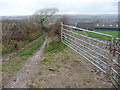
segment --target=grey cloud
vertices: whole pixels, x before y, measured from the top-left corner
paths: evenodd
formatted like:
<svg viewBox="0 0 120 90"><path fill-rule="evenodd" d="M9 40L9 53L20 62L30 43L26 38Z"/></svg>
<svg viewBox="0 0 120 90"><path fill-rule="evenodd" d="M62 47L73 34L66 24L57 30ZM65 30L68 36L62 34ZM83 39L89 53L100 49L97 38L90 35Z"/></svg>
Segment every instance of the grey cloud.
<svg viewBox="0 0 120 90"><path fill-rule="evenodd" d="M79 0L74 0L76 1L72 0L75 2L71 2L73 1L71 0L67 2L67 0L58 1L54 0L40 1L42 0L29 0L31 1L27 0L24 4L24 2L20 2L20 4L16 2L15 3L11 2L7 2L7 0L1 0L0 3L0 14L3 15L24 15L33 14L37 9L46 8L55 7L59 9L59 13L74 13L91 14L117 14L117 0L116 1L108 0L108 2L101 2L105 0L102 0L98 2L97 1L99 0L92 0L88 2L85 0L86 2ZM29 1L28 3L26 2Z"/></svg>

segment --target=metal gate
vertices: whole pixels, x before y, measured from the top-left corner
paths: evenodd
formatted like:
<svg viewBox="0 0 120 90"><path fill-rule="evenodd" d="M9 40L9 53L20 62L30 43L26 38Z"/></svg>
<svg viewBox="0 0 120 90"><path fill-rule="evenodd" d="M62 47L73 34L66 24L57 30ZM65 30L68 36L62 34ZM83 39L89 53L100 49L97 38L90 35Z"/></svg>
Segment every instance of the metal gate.
<svg viewBox="0 0 120 90"><path fill-rule="evenodd" d="M120 70L119 64L117 58L119 55L117 56L113 54L116 53L120 54L117 49L116 51L115 48L116 45L113 44L116 44L112 41L114 41L114 36L105 34L92 31L80 28L75 27L73 26L65 25L61 23L61 39L62 43L63 43L79 54L92 64L106 74L110 80L116 88L119 88L119 78L120 74L118 73L118 69ZM110 41L102 40L96 38L98 37L109 38ZM75 32L79 31L79 34ZM94 35L94 39L93 37ZM118 41L117 43L119 43Z"/></svg>

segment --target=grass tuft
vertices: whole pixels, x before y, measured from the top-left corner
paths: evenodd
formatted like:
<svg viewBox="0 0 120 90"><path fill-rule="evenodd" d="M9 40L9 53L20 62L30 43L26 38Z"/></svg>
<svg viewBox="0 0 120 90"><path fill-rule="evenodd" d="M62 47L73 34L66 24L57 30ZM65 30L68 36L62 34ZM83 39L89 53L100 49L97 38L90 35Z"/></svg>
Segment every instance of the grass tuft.
<svg viewBox="0 0 120 90"><path fill-rule="evenodd" d="M51 63L51 60L47 59L45 59L40 62L42 63Z"/></svg>
<svg viewBox="0 0 120 90"><path fill-rule="evenodd" d="M63 51L66 46L65 44L64 46L64 44L60 42L52 41L53 42L49 43L48 47L45 49L45 53L50 52L57 53Z"/></svg>

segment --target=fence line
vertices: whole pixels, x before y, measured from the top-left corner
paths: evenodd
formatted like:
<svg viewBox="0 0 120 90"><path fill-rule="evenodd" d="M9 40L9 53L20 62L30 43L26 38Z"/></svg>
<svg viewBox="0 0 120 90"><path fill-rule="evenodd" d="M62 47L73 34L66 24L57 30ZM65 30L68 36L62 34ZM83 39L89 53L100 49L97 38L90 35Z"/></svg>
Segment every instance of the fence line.
<svg viewBox="0 0 120 90"><path fill-rule="evenodd" d="M62 43L63 43L69 47L83 57L93 65L98 68L98 69L106 74L108 78L114 86L115 88L119 89L120 87L120 72L117 71L120 71L120 64L118 58L120 55L120 50L118 50L120 46L120 42L118 42L119 40L120 39L116 38L116 42L112 41L114 40L114 36L106 34L100 33L94 31L90 31L85 29L79 28L73 26L65 25L61 23L61 39ZM95 34L108 37L111 38L111 41L100 40L95 38L89 37L86 32L94 33ZM79 30L85 33L85 35L79 34L74 32L74 30Z"/></svg>

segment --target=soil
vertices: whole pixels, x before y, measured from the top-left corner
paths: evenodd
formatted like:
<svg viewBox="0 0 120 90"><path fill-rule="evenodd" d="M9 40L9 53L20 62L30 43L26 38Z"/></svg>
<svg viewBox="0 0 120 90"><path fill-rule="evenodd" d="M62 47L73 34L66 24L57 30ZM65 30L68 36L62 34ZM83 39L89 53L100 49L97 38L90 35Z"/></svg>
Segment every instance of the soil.
<svg viewBox="0 0 120 90"><path fill-rule="evenodd" d="M50 53L42 53L45 47L45 46L47 39L46 39L44 43L40 49L35 53L36 54L27 60L27 61L22 67L13 77L5 87L6 88L108 88L113 87L111 83L109 83L107 79L105 74L92 65L86 60L81 56L69 48L68 47L64 49L65 50L57 53L48 52ZM47 60L45 63L44 60Z"/></svg>
<svg viewBox="0 0 120 90"><path fill-rule="evenodd" d="M106 78L105 74L100 71L95 67L93 66L83 58L73 51L71 49L67 48L65 50L56 54L57 53L49 53L45 54L45 52L40 60L39 64L36 66L39 68L39 72L38 70L30 80L29 78L27 85L26 83L26 87L30 87L43 88L108 88L112 87L112 84L108 82L107 78ZM40 61L42 60L46 60L44 59L49 59L52 61L50 62L46 62L44 63Z"/></svg>

